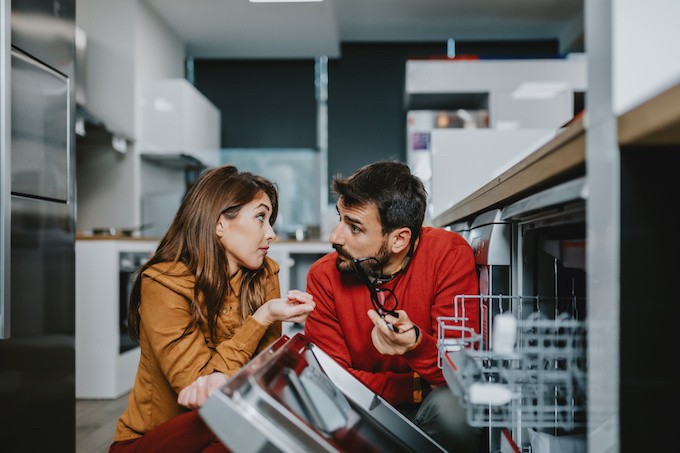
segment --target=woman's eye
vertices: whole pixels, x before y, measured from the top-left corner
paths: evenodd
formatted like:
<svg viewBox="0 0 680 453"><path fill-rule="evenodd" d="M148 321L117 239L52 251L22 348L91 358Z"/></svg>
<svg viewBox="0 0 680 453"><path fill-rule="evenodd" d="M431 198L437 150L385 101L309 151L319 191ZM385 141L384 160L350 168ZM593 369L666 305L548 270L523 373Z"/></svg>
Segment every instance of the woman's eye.
<svg viewBox="0 0 680 453"><path fill-rule="evenodd" d="M265 214L260 214L255 217L260 221L263 222L265 221Z"/></svg>

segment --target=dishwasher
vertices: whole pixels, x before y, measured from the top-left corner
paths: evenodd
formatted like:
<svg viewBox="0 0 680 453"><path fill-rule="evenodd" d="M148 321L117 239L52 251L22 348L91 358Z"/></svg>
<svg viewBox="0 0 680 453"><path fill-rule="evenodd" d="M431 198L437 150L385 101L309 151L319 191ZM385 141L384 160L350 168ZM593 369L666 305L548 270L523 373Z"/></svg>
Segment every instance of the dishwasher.
<svg viewBox="0 0 680 453"><path fill-rule="evenodd" d="M586 451L587 398L586 265L585 201L587 194L584 178L578 178L539 192L505 207L483 213L472 222L468 239L474 251L480 282L480 294L455 296L453 316L438 318L439 365L449 386L463 400L469 424L482 428L487 436L489 452L542 453L557 451L575 453ZM465 324L470 307L480 310L481 332L471 332ZM464 331L465 343L450 338L452 330Z"/></svg>
<svg viewBox="0 0 680 453"><path fill-rule="evenodd" d="M262 351L229 379L225 385L213 393L199 410L199 414L215 434L230 450L241 453L262 452L445 452L437 443L382 398L370 390L300 333L290 337L285 334L266 350Z"/></svg>

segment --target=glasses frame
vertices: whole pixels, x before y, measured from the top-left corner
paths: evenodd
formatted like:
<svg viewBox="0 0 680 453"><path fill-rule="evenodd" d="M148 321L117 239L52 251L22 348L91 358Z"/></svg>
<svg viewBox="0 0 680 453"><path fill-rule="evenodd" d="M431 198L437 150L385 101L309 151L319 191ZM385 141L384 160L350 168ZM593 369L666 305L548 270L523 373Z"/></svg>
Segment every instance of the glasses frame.
<svg viewBox="0 0 680 453"><path fill-rule="evenodd" d="M398 305L398 299L392 290L388 288L379 288L372 282L361 263L365 261L372 260L378 261L376 257L366 257L362 258L351 259L357 274L364 285L368 288L372 304L377 313L382 317L384 317L387 313L397 318L400 317L396 311ZM384 301L391 295L394 299L394 307L388 309L380 300L379 293L385 293ZM392 325L388 323L388 325L392 330L396 330Z"/></svg>

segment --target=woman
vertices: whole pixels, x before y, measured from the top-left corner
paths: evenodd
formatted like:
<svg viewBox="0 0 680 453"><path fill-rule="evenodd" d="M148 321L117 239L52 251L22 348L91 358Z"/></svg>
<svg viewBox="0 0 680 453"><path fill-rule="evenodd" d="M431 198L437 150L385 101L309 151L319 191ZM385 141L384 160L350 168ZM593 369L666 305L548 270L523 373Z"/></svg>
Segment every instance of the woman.
<svg viewBox="0 0 680 453"><path fill-rule="evenodd" d="M315 306L309 294L294 290L281 299L278 278L279 265L266 256L270 243L276 236L272 227L277 216L278 200L276 187L266 179L228 165L205 171L188 192L168 230L153 256L137 273L130 296L129 317L130 336L140 343L141 356L133 388L128 399L128 407L118 420L115 437L109 452L208 452L227 451L192 409L200 406L209 394L255 355L282 335L281 321L303 322Z"/></svg>

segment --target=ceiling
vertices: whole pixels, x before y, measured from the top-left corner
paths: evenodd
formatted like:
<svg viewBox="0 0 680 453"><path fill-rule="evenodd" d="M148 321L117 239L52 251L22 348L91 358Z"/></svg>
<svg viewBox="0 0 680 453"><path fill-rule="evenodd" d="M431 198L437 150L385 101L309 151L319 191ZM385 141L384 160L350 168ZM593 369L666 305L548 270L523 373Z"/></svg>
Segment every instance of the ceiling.
<svg viewBox="0 0 680 453"><path fill-rule="evenodd" d="M244 59L295 59L325 56L332 58L341 57L341 42L445 42L449 39L461 41L473 41L558 40L561 52L583 51L583 0L327 0L303 3L251 3L247 0L144 0L177 34L186 44L187 55L195 58Z"/></svg>

